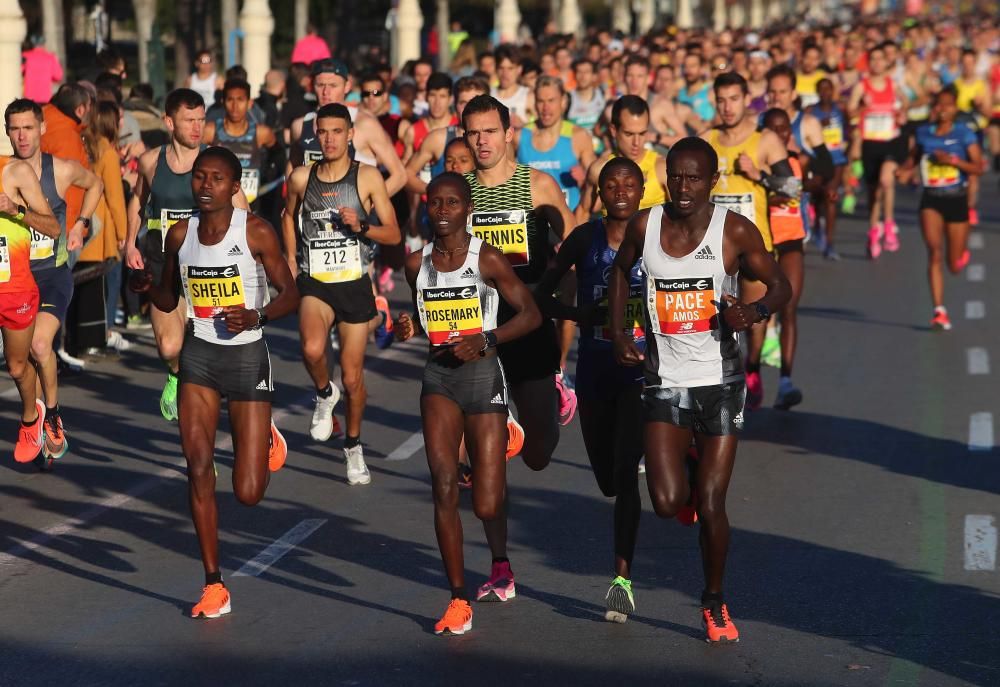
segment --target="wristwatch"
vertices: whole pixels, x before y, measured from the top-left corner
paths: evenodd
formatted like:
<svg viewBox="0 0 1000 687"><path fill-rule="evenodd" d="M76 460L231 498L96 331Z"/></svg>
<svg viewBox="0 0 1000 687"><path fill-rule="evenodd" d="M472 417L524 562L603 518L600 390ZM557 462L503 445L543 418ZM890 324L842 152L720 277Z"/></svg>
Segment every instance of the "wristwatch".
<svg viewBox="0 0 1000 687"><path fill-rule="evenodd" d="M495 348L497 345L497 335L492 331L484 331L482 333L484 337L484 344L480 351L480 356L484 356L486 351L490 348Z"/></svg>
<svg viewBox="0 0 1000 687"><path fill-rule="evenodd" d="M761 301L758 301L753 304L758 315L760 319L758 321L765 321L770 318L771 313L768 307Z"/></svg>
<svg viewBox="0 0 1000 687"><path fill-rule="evenodd" d="M257 308L256 311L258 315L258 321L254 328L259 329L263 327L268 322L268 318L263 308Z"/></svg>
<svg viewBox="0 0 1000 687"><path fill-rule="evenodd" d="M77 219L86 229L91 229L91 219L88 217L84 217L82 216Z"/></svg>
<svg viewBox="0 0 1000 687"><path fill-rule="evenodd" d="M17 213L17 214L21 216L22 218L26 213L28 209L27 208L27 207L21 204L16 205Z"/></svg>
<svg viewBox="0 0 1000 687"><path fill-rule="evenodd" d="M362 235L366 235L370 228L369 222L366 220L359 220L359 233Z"/></svg>

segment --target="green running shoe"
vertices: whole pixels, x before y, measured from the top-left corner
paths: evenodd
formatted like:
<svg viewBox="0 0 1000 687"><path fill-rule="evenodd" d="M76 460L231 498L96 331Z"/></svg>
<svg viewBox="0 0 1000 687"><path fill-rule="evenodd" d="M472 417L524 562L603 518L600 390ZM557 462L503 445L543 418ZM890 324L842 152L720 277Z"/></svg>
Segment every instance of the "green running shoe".
<svg viewBox="0 0 1000 687"><path fill-rule="evenodd" d="M780 367L781 363L781 351L779 333L777 328L769 328L761 351L761 362L766 365L773 367Z"/></svg>
<svg viewBox="0 0 1000 687"><path fill-rule="evenodd" d="M167 380L162 392L160 400L160 407L161 413L165 420L169 422L178 420L177 401L177 395L178 379L177 375L168 372Z"/></svg>
<svg viewBox="0 0 1000 687"><path fill-rule="evenodd" d="M841 204L841 212L846 215L850 215L854 213L857 202L856 196L852 193L844 195Z"/></svg>
<svg viewBox="0 0 1000 687"><path fill-rule="evenodd" d="M607 609L605 617L607 621L618 623L625 623L629 614L634 613L635 609L634 597L631 586L631 581L620 576L616 576L613 581L606 596Z"/></svg>

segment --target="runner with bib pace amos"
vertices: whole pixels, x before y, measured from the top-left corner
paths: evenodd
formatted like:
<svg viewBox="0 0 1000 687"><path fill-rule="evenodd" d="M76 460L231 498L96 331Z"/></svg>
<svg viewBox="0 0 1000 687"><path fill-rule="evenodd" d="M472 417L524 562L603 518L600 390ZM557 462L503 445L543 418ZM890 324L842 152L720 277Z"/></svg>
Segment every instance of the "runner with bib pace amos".
<svg viewBox="0 0 1000 687"><path fill-rule="evenodd" d="M619 366L614 357L608 314L608 279L629 220L637 212L643 189L642 171L628 158L613 158L602 168L599 180L599 191L608 216L577 227L560 247L553 264L542 277L536 290L536 298L545 315L575 322L580 330L576 376L576 391L579 401L580 425L588 457L600 490L607 497L614 497L614 577L606 597L608 621L624 623L635 610L630 574L641 510L638 482L638 465L642 455L641 392L642 374L639 368ZM637 261L629 275L629 287L624 326L640 351L644 349L645 334L644 325L643 279ZM561 302L552 295L564 276L573 269L577 274L576 307Z"/></svg>
<svg viewBox="0 0 1000 687"><path fill-rule="evenodd" d="M794 177L785 148L772 131L757 131L757 117L749 110L750 98L747 81L739 73L732 72L719 75L714 82L715 101L721 123L701 135L715 150L719 163L719 180L712 190L711 201L747 218L756 227L768 252L774 250L768 216L767 190L780 191L782 182ZM750 329L746 364L748 408L757 410L763 402L764 391L759 369L766 324ZM740 292L747 301L755 302L764 297L765 285L753 277L753 271L741 273Z"/></svg>
<svg viewBox="0 0 1000 687"><path fill-rule="evenodd" d="M288 182L287 204L282 224L285 252L302 297L299 320L303 360L318 394L309 432L315 441L326 441L332 436L334 424L333 412L341 392L331 380L327 364L330 330L336 325L341 344L340 357L344 390L347 396L345 456L349 484L366 485L372 480L364 459L360 436L366 397L363 367L369 333L375 332L377 345L384 348L392 343L392 323L384 296L374 297L369 270L376 243L391 245L400 242L400 233L384 179L376 168L351 159L347 153L353 132L351 115L345 105L333 104L320 108L314 122L323 157L317 164L296 168ZM373 225L366 219L373 210L383 223Z"/></svg>
<svg viewBox="0 0 1000 687"><path fill-rule="evenodd" d="M562 193L552 177L508 158L508 150L513 136L508 109L494 97L483 95L472 99L466 106L462 116L466 139L475 152L476 171L465 176L472 190L473 211L469 220L469 231L501 251L513 267L516 275L531 289L541 276L552 254L549 229L561 240L574 222ZM548 465L559 439L558 409L559 397L554 379L558 371L560 351L553 321L545 318L539 327L522 337L499 346L499 356L504 368L511 397L517 409L520 427L510 418L510 432L524 435L522 459L531 470L542 470ZM514 583L509 561L495 561L489 580L478 590L477 599L505 600L513 595ZM517 314L515 308L501 298L497 324L501 326ZM496 521L497 528L507 528L505 516Z"/></svg>
<svg viewBox="0 0 1000 687"><path fill-rule="evenodd" d="M12 102L6 109L6 130L16 157L28 163L38 176L42 190L61 227L61 234L54 239L32 228L31 253L31 268L39 293L39 307L31 344L31 356L37 369L42 401L46 407L44 428L45 434L42 467L47 469L53 460L62 457L68 449L59 405L57 363L53 348L55 338L64 322L73 292L73 276L68 263L69 251L79 250L83 245L84 232L90 230L90 219L96 210L103 191L103 185L99 178L76 161L60 159L41 152L40 146L45 127L41 107L31 100L21 99ZM67 232L65 194L72 185L85 190L78 220Z"/></svg>
<svg viewBox="0 0 1000 687"><path fill-rule="evenodd" d="M732 642L740 639L723 597L723 577L729 541L726 495L735 460L737 435L742 428L745 385L736 333L764 321L790 298L790 286L765 246L758 228L745 218L709 201L711 192L719 177L717 157L711 146L699 138L685 138L672 147L668 157L668 180L671 202L637 214L630 222L609 279L609 312L616 356L622 365L642 365L645 377L643 394L646 479L655 512L661 517L674 517L686 504L694 507L698 516L705 585L700 602L708 642ZM640 258L644 276L646 351L640 351L626 327L625 316L633 267ZM736 299L738 272L749 271L767 287L761 299L748 303ZM693 489L685 472L685 459L693 438L699 455Z"/></svg>
<svg viewBox="0 0 1000 687"><path fill-rule="evenodd" d="M269 321L293 313L300 299L272 226L249 212L233 206L233 196L238 194L242 167L234 153L220 147L210 147L199 153L193 164L191 188L198 210L188 219L178 221L167 232L162 275L156 282L150 270L133 273L129 284L136 292L146 292L163 313L183 309L186 325L179 367L181 404L179 421L182 449L187 463L189 500L205 573L205 584L200 601L190 610L191 617L216 618L231 611L230 595L223 582L219 561L214 459L216 435L222 397L226 397L233 438L233 491L238 501L251 507L262 499L272 473L283 466L287 456L287 444L271 419L273 384L269 352L261 329ZM279 292L269 303L268 282Z"/></svg>
<svg viewBox="0 0 1000 687"><path fill-rule="evenodd" d="M453 597L442 619L435 626L435 634L462 634L472 628L472 613L464 578L463 538L457 486L459 446L464 436L475 476L471 489L475 514L483 522L494 563L508 572L505 512L508 395L504 369L497 354L497 346L531 332L542 322L532 295L500 252L466 230L473 204L466 178L448 171L432 180L428 187L428 213L436 238L419 252L411 253L406 262L406 276L413 292L415 318L403 312L394 326L398 340L405 340L422 331L429 339L430 349L423 376L421 411L425 447L432 479L437 540ZM491 588L488 595L478 594L478 600L507 600L515 595L512 575L509 587ZM501 325L497 317L501 297L515 313Z"/></svg>

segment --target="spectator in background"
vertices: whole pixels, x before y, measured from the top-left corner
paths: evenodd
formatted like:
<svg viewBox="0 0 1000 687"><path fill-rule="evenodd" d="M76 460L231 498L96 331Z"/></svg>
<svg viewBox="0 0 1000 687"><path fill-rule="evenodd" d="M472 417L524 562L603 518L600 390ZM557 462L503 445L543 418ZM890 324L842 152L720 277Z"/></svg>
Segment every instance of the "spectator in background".
<svg viewBox="0 0 1000 687"><path fill-rule="evenodd" d="M215 61L211 52L207 50L202 50L197 53L195 60L195 70L185 79L184 86L193 90L201 95L206 105L215 102L215 92L222 89L224 78L215 70Z"/></svg>
<svg viewBox="0 0 1000 687"><path fill-rule="evenodd" d="M53 86L61 82L64 77L64 73L56 55L42 47L44 40L41 36L33 36L22 52L22 71L24 86L24 97L41 104L49 103L53 93Z"/></svg>
<svg viewBox="0 0 1000 687"><path fill-rule="evenodd" d="M86 348L89 354L101 354L101 346L112 351L123 351L131 346L118 332L112 330L121 287L122 269L121 261L127 227L125 197L117 145L120 138L122 109L113 101L99 101L94 109L85 134L86 148L95 173L104 182L104 191L96 212L94 226L98 233L90 239L81 252L78 266L104 264L104 274L78 285L75 292L81 300L72 303L78 323L77 348ZM101 327L91 324L100 320L103 315L107 326ZM101 342L100 331L104 334L103 345L95 342Z"/></svg>
<svg viewBox="0 0 1000 687"><path fill-rule="evenodd" d="M82 136L86 126L87 118L96 99L96 89L87 82L64 83L52 98L51 102L43 107L44 122L46 129L42 135L41 144L42 152L61 158L77 161L87 169L91 167ZM72 227L79 217L83 196L83 189L72 186L66 190L65 198L66 206L66 226Z"/></svg>
<svg viewBox="0 0 1000 687"><path fill-rule="evenodd" d="M123 82L127 75L126 62L124 58L117 50L112 47L107 47L100 51L96 57L96 71L94 74L95 81L98 76L105 73L117 75Z"/></svg>
<svg viewBox="0 0 1000 687"><path fill-rule="evenodd" d="M163 145L169 141L169 135L163 120L163 114L153 103L154 94L152 86L147 83L139 83L132 87L128 97L123 104L124 109L136 119L139 124L142 141L147 149Z"/></svg>
<svg viewBox="0 0 1000 687"><path fill-rule="evenodd" d="M258 96L255 101L263 114L263 123L277 132L280 128L280 110L285 95L286 79L285 73L281 70L271 69L266 73L264 83Z"/></svg>
<svg viewBox="0 0 1000 687"><path fill-rule="evenodd" d="M291 57L291 63L301 62L307 66L318 60L331 58L332 54L326 41L318 35L318 30L311 22L307 27L306 35L297 41L294 47Z"/></svg>

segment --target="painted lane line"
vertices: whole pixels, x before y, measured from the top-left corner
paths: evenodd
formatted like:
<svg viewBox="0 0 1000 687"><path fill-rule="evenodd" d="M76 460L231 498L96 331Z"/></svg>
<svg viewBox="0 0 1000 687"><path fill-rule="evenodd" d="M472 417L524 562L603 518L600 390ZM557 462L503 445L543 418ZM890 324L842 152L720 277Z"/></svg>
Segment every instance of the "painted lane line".
<svg viewBox="0 0 1000 687"><path fill-rule="evenodd" d="M980 232L973 232L968 236L967 245L969 249L975 250L984 249L984 235Z"/></svg>
<svg viewBox="0 0 1000 687"><path fill-rule="evenodd" d="M985 348L979 347L971 347L966 350L967 364L967 370L970 375L986 375L990 374L990 365L988 352Z"/></svg>
<svg viewBox="0 0 1000 687"><path fill-rule="evenodd" d="M985 281L986 271L985 265L981 264L973 264L968 266L966 270L968 281L973 282L981 282Z"/></svg>
<svg viewBox="0 0 1000 687"><path fill-rule="evenodd" d="M969 429L968 450L978 452L983 451L987 452L992 450L994 442L993 417L991 412L977 412L970 415Z"/></svg>
<svg viewBox="0 0 1000 687"><path fill-rule="evenodd" d="M327 522L327 519L306 519L289 530L260 553L234 573L234 576L251 576L256 578Z"/></svg>
<svg viewBox="0 0 1000 687"><path fill-rule="evenodd" d="M997 544L998 540L994 517L989 515L976 515L970 514L965 516L964 535L964 569L971 571L993 571L996 567Z"/></svg>
<svg viewBox="0 0 1000 687"><path fill-rule="evenodd" d="M965 305L965 315L966 319L974 320L975 319L985 319L985 303L981 301L967 301Z"/></svg>
<svg viewBox="0 0 1000 687"><path fill-rule="evenodd" d="M422 432L416 432L405 440L402 444L390 453L386 458L387 461L401 461L409 459L411 457L424 446L424 440Z"/></svg>

